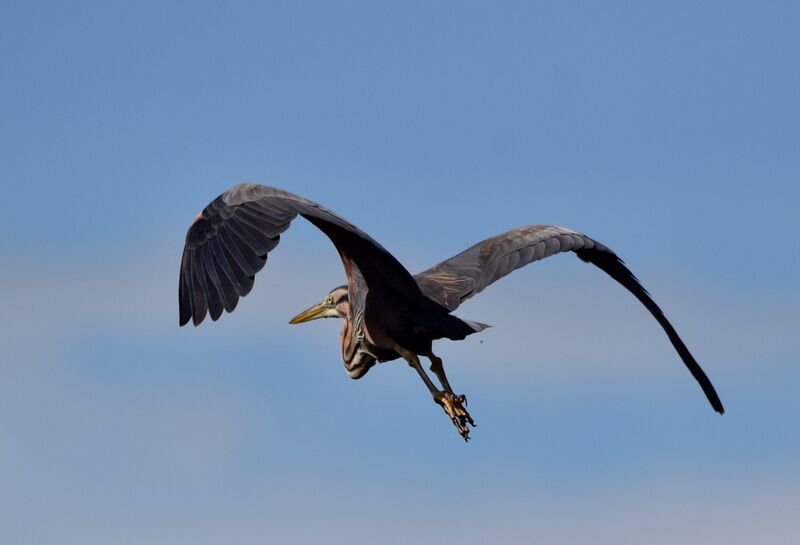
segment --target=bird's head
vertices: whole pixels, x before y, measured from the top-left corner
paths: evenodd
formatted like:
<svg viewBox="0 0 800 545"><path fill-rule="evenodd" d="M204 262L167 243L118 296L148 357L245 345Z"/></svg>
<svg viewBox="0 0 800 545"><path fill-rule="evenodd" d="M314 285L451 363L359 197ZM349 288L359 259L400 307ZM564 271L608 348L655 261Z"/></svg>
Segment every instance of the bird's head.
<svg viewBox="0 0 800 545"><path fill-rule="evenodd" d="M348 290L347 286L340 286L335 288L319 303L303 311L290 320L289 324L297 324L321 318L344 318L348 315L349 303Z"/></svg>

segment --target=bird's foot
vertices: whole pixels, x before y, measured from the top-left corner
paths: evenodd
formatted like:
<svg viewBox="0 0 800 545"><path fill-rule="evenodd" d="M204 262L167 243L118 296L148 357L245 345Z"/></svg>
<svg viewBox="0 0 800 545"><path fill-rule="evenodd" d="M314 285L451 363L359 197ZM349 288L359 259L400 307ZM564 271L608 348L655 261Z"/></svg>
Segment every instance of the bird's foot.
<svg viewBox="0 0 800 545"><path fill-rule="evenodd" d="M463 395L456 395L445 392L437 392L434 396L435 402L441 406L445 412L450 418L461 436L465 441L469 441L469 426L475 427L476 425L470 415L464 407L467 398Z"/></svg>

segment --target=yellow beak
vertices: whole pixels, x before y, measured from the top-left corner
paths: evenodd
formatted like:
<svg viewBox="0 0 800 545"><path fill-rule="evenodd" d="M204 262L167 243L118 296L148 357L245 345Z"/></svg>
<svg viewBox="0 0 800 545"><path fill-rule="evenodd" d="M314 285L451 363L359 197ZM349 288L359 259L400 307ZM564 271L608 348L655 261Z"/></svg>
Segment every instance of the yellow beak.
<svg viewBox="0 0 800 545"><path fill-rule="evenodd" d="M297 324L321 318L340 317L333 307L323 302L313 306L303 311L290 320L288 324Z"/></svg>

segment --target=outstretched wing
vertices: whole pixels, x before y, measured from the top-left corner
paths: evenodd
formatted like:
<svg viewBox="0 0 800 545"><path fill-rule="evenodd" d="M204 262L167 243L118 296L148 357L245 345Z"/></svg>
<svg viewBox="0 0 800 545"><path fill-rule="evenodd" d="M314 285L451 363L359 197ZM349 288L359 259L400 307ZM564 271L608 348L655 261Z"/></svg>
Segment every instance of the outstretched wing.
<svg viewBox="0 0 800 545"><path fill-rule="evenodd" d="M278 245L281 233L286 230L297 215L301 215L323 231L332 240L342 258L349 279L354 263L370 288L390 289L416 299L423 297L409 272L387 251L369 236L338 215L307 199L273 187L244 183L231 188L219 196L198 215L188 230L180 268L179 289L179 325L185 325L191 319L198 326L208 313L216 321L224 311L233 312L239 298L248 294L253 286L255 274L265 266L268 252Z"/></svg>
<svg viewBox="0 0 800 545"><path fill-rule="evenodd" d="M594 264L630 291L648 310L663 328L672 344L691 373L699 383L712 406L718 413L724 413L724 408L712 384L661 310L638 280L615 253L600 243L580 233L558 226L537 225L518 228L480 242L461 253L415 276L417 283L425 295L452 311L456 309L462 302L485 289L489 285L517 269L531 263L562 252L573 251L583 261Z"/></svg>

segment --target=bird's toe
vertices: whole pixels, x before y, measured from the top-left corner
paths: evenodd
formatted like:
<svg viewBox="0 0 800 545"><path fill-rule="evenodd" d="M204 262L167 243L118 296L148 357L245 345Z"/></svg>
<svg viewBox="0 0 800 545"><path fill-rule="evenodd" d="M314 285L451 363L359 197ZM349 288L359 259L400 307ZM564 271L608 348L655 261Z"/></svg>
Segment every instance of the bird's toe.
<svg viewBox="0 0 800 545"><path fill-rule="evenodd" d="M434 395L434 399L451 419L458 432L465 441L469 441L469 426L475 427L474 421L464 406L466 402L466 397L462 395L454 395L447 392L439 392Z"/></svg>

